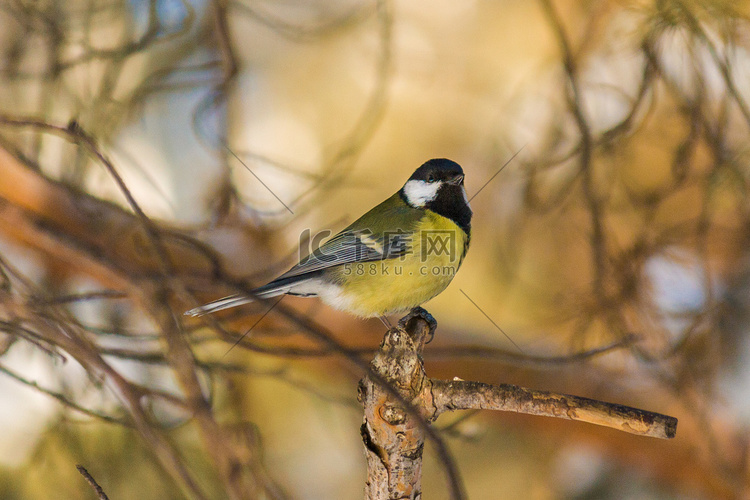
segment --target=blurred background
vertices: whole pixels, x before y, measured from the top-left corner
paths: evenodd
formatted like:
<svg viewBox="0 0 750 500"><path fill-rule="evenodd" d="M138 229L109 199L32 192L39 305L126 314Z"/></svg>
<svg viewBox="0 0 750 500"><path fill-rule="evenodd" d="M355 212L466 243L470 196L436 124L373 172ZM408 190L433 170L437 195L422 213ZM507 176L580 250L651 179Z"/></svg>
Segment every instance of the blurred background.
<svg viewBox="0 0 750 500"><path fill-rule="evenodd" d="M435 424L454 455L470 499L748 499L750 244L750 5L745 1L373 0L76 0L67 2L3 0L0 4L0 493L1 499L96 498L74 466L84 465L112 499L361 498L366 470L359 429L363 415L355 394L362 370L309 335L311 324L323 325L339 343L369 359L385 333L379 320L359 320L309 299L288 297L280 305L256 304L207 319L184 318L182 312L205 301L249 289L282 272L326 229L337 231L392 193L427 159L446 156L462 164L474 214L471 250L450 288L425 306L439 322L436 338L424 351L428 376L524 386L591 397L679 417L677 438L661 441L556 419L493 412L445 414ZM425 498L447 498L444 469L428 444L423 481Z"/></svg>

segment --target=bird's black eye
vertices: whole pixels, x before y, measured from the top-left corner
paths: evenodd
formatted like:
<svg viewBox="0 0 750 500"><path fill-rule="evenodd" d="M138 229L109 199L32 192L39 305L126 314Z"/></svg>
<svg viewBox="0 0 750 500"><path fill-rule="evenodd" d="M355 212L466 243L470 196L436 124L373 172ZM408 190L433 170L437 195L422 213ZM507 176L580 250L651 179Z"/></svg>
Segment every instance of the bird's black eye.
<svg viewBox="0 0 750 500"><path fill-rule="evenodd" d="M430 174L427 179L427 180L428 183L432 183L436 181L435 176L432 174Z"/></svg>

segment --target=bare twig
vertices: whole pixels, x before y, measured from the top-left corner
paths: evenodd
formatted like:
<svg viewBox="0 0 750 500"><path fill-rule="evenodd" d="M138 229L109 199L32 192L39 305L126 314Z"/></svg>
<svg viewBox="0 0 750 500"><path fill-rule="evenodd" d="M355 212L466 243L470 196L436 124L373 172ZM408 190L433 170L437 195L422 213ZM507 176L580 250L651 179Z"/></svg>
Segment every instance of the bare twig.
<svg viewBox="0 0 750 500"><path fill-rule="evenodd" d="M106 494L102 488L85 468L81 465L76 465L76 467L79 472L95 491L99 499L100 500L109 500Z"/></svg>
<svg viewBox="0 0 750 500"><path fill-rule="evenodd" d="M448 381L432 380L432 388L437 415L449 411L465 409L480 409L506 411L574 420L609 427L634 434L665 439L673 438L676 432L677 418L616 404L570 395L534 390L507 384L494 385L477 382L458 380Z"/></svg>

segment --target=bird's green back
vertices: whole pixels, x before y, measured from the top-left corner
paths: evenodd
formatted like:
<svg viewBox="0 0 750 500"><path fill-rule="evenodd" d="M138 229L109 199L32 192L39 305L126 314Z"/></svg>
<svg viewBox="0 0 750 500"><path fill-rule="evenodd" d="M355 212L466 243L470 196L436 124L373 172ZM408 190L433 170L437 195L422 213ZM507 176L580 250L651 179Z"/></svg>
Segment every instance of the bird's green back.
<svg viewBox="0 0 750 500"><path fill-rule="evenodd" d="M413 208L405 203L398 192L393 195L366 213L347 227L341 232L369 230L372 234L376 238L386 232L395 232L399 230L406 232L410 232L414 230L425 211L421 209Z"/></svg>

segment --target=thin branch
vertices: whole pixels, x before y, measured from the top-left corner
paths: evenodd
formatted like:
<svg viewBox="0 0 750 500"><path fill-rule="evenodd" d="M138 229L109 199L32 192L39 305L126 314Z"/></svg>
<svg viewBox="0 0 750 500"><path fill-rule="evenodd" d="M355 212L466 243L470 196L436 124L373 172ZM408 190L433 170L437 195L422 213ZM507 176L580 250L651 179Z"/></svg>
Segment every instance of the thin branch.
<svg viewBox="0 0 750 500"><path fill-rule="evenodd" d="M76 467L79 472L95 491L99 499L100 500L109 500L107 495L101 487L86 469L81 465L77 463Z"/></svg>
<svg viewBox="0 0 750 500"><path fill-rule="evenodd" d="M36 382L28 379L16 373L0 364L0 372L11 378L40 392L55 399L67 407L88 416L96 418L105 422L118 424L127 427L134 427L131 421L109 415L84 407L73 401L63 394L43 387Z"/></svg>
<svg viewBox="0 0 750 500"><path fill-rule="evenodd" d="M635 335L626 335L620 340L598 347L565 355L553 356L526 354L485 346L433 346L425 353L425 357L430 359L441 358L454 358L459 357L492 359L491 360L506 362L515 366L527 365L556 366L586 361L597 356L628 347L634 344L640 338Z"/></svg>
<svg viewBox="0 0 750 500"><path fill-rule="evenodd" d="M667 439L675 437L677 421L674 417L617 404L609 403L582 397L544 391L534 390L508 384L494 385L478 382L458 380L448 381L432 380L432 389L437 414L452 410L479 409L504 411L574 420L617 429L632 434Z"/></svg>

